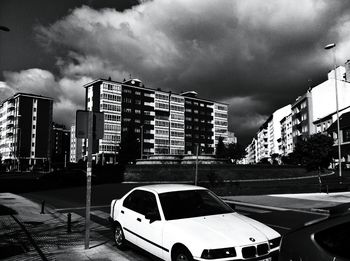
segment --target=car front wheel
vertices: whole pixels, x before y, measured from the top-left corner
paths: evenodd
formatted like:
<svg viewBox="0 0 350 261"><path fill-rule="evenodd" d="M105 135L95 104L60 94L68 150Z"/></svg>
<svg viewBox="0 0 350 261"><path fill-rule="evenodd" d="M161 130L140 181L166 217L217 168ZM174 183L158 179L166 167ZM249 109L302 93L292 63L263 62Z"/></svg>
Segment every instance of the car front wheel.
<svg viewBox="0 0 350 261"><path fill-rule="evenodd" d="M172 261L193 261L193 258L191 254L187 248L183 247L181 247L176 250L173 256Z"/></svg>
<svg viewBox="0 0 350 261"><path fill-rule="evenodd" d="M118 249L123 250L125 249L126 241L124 235L123 230L120 224L118 223L117 223L114 228L114 240L116 245Z"/></svg>

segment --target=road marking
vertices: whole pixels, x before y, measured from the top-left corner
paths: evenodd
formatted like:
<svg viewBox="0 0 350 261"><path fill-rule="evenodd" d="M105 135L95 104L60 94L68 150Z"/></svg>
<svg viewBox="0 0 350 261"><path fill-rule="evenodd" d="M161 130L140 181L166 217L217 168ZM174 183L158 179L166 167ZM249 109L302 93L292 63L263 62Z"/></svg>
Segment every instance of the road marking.
<svg viewBox="0 0 350 261"><path fill-rule="evenodd" d="M234 204L238 206L244 206L256 208L261 209L263 209L275 211L292 211L302 213L312 214L319 215L327 216L330 214L327 212L319 211L316 209L311 210L303 209L285 208L269 206L264 205L260 205L252 203L248 203L239 201L228 200L223 198L223 200L227 203Z"/></svg>
<svg viewBox="0 0 350 261"><path fill-rule="evenodd" d="M72 208L62 208L54 209L59 212L63 212L71 210L83 210L87 207L76 207ZM109 209L110 205L100 205L98 206L91 206L91 209L102 208L106 208L108 207Z"/></svg>
<svg viewBox="0 0 350 261"><path fill-rule="evenodd" d="M99 210L94 210L96 211L91 211L91 214L95 216L99 217L103 219L106 219L107 220L109 216L109 213Z"/></svg>

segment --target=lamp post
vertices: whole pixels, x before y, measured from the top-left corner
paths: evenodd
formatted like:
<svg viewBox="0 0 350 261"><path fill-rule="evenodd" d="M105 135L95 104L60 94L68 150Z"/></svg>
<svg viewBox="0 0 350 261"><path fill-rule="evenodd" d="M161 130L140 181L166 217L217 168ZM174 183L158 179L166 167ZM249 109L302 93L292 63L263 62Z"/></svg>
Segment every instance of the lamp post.
<svg viewBox="0 0 350 261"><path fill-rule="evenodd" d="M336 44L334 43L332 43L325 46L326 51L327 50L332 49L333 61L334 70L335 84L336 103L337 124L337 128L338 146L338 158L339 164L338 162L339 174L339 178L343 177L342 176L341 161L341 146L340 127L339 109L338 98L338 93L337 80L336 65L336 61L335 48Z"/></svg>

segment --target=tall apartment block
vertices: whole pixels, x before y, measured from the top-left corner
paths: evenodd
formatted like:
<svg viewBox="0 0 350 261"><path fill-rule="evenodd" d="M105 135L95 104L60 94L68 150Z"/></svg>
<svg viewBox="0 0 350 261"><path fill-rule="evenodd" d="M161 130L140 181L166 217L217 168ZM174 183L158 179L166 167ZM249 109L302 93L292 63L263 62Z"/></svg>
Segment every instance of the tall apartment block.
<svg viewBox="0 0 350 261"><path fill-rule="evenodd" d="M65 125L57 124L58 123L53 123L52 128L52 134L51 143L52 141L51 150L51 160L52 162L51 167L54 168L62 168L66 166L69 161L70 155L70 130L66 129Z"/></svg>
<svg viewBox="0 0 350 261"><path fill-rule="evenodd" d="M18 93L13 96L3 101L0 105L0 152L2 156L2 160L7 160L11 163L10 168L17 169L26 170L35 165L40 166L45 164L49 165L51 160L50 157L50 146L52 119L52 114L53 102L52 98L26 93Z"/></svg>
<svg viewBox="0 0 350 261"><path fill-rule="evenodd" d="M104 112L105 117L104 132L104 139L97 141L92 145L94 152L99 158L102 154L107 162L113 162L117 156L122 138L128 131L132 131L136 134L142 151L140 156L172 154L174 155L195 153L197 145L203 153L214 153L216 143L220 136L227 138L228 128L228 108L227 104L202 99L197 97L197 93L192 91L180 94L147 88L137 79L132 79L122 82L99 79L85 85L86 93L86 109L88 110Z"/></svg>
<svg viewBox="0 0 350 261"><path fill-rule="evenodd" d="M292 126L292 115L290 112L290 114L283 118L282 119L280 122L281 126L281 134L280 151L282 156L286 156L291 153L293 152L293 145Z"/></svg>
<svg viewBox="0 0 350 261"><path fill-rule="evenodd" d="M283 153L282 138L283 138L282 127L283 119L289 115L291 115L291 105L287 105L275 111L260 127L254 138L250 145L246 149L248 154L246 158L246 163L256 163L264 159L269 159L273 154L277 154L281 155Z"/></svg>
<svg viewBox="0 0 350 261"><path fill-rule="evenodd" d="M70 157L69 161L72 163L78 163L79 161L79 160L83 159L83 140L81 139L76 138L76 126L74 123L71 127L70 132Z"/></svg>

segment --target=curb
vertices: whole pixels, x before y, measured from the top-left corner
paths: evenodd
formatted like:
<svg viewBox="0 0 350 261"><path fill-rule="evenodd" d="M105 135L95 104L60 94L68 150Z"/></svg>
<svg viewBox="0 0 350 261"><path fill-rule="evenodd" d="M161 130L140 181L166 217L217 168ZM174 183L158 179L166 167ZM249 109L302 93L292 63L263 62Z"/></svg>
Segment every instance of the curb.
<svg viewBox="0 0 350 261"><path fill-rule="evenodd" d="M325 215L329 215L329 210L325 209L311 208L311 209L291 208L273 207L275 206L260 205L252 203L242 202L243 201L228 200L224 198L221 198L227 203L234 204L240 206L252 207L261 209L277 211L294 211L299 212L316 214Z"/></svg>

